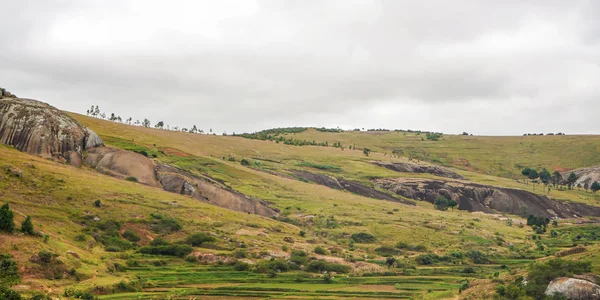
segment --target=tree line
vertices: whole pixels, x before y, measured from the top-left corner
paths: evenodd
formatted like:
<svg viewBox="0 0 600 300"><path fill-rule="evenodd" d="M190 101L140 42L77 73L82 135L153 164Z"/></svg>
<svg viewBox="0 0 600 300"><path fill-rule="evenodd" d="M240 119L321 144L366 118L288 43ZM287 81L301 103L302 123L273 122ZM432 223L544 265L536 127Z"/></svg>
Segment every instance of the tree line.
<svg viewBox="0 0 600 300"><path fill-rule="evenodd" d="M565 185L569 190L574 187L583 188L587 191L590 190L595 193L600 189L600 184L597 180L590 184L587 182L576 184L579 177L573 172L570 173L568 177L564 179L561 173L557 171L551 174L545 167L539 172L535 169L528 167L523 168L521 173L530 180L532 181L533 187L535 191L535 185L539 180L545 186L545 190L550 193L552 187L556 188L560 188Z"/></svg>
<svg viewBox="0 0 600 300"><path fill-rule="evenodd" d="M141 126L147 128L154 128L164 130L187 132L192 133L199 134L203 134L206 132L202 129L198 129L197 125L193 125L189 128L187 127L171 126L167 124L166 125L164 121L160 121L152 125L152 122L147 118L145 118L141 121L138 119L134 121L132 117L125 119L119 116L114 113L110 113L109 117L108 115L100 110L98 105L92 105L90 109L86 110L86 114L90 116L116 122L137 126ZM206 134L215 135L211 127ZM225 131L222 135L227 135Z"/></svg>

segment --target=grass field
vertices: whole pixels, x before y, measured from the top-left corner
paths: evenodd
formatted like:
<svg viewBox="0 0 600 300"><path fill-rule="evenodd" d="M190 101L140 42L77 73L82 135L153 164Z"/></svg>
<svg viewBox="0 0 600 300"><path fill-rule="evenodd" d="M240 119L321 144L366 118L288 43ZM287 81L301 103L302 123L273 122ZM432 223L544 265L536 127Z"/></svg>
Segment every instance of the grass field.
<svg viewBox="0 0 600 300"><path fill-rule="evenodd" d="M326 299L441 299L458 297L458 288L466 281L490 283L517 274L529 263L575 245L585 245L588 251L575 257L592 260L596 272L600 267L600 250L596 238L600 233L591 226L566 220L535 237L530 227L507 224L506 217L516 220L520 217L469 213L465 211L439 211L427 202L416 202L415 206L373 199L299 180L290 175L290 170L305 170L357 181L370 186L373 178L416 177L437 178L432 175L398 173L370 164L371 160L406 161L408 156L453 167L470 181L499 186L532 190L532 185L526 186L511 179L508 171L516 172L516 165L574 168L596 164L596 156L583 153L595 149L597 137L479 137L447 136L436 142L426 142L412 133L319 132L312 130L295 134L294 138L368 147L376 151L367 157L362 151L318 146L294 146L230 136L199 135L137 127L72 114L76 119L99 134L109 146L145 153L153 159L180 167L197 174L210 176L237 191L267 201L281 212L278 220L234 212L154 188L105 176L84 167L80 169L25 154L0 145L0 203L9 203L19 224L26 215L32 216L36 229L48 235L47 239L19 234L0 235L0 253L11 253L23 270L22 282L14 288L26 294L34 290L61 295L65 289L93 291L102 299L189 299L194 297L212 299L258 298L291 299L321 298ZM353 271L328 278L322 273L299 270L271 273L235 269L235 261L243 261L253 265L280 257L288 259L293 250L304 250L310 259L324 259L351 266ZM142 254L139 250L158 236L176 244L197 231L215 236L216 241L193 248L193 253L219 257L211 263L192 261L185 257ZM119 221L119 234L128 228L142 237L134 248L114 252L108 251L102 226L107 221ZM41 250L52 251L75 275L52 278L42 277L38 264L29 260ZM550 196L557 199L583 202L598 205L600 198L591 193L573 190L552 192ZM394 249L399 242L422 246L421 250L396 249L397 267L387 268L381 250L384 246ZM182 228L171 232L156 232L157 215L179 222ZM368 243L351 242L350 235L362 232L372 233L376 240ZM487 260L479 262L466 256L468 250L479 251ZM571 154L577 158L564 157L566 143L576 148ZM404 157L391 157L385 154L402 147ZM431 264L418 263L424 254L435 257ZM8 170L21 169L23 177L12 176ZM327 250L325 256L314 252L318 245ZM242 157L252 162L248 167L240 164ZM95 200L101 200L102 207L95 206ZM551 237L550 229L559 232Z"/></svg>

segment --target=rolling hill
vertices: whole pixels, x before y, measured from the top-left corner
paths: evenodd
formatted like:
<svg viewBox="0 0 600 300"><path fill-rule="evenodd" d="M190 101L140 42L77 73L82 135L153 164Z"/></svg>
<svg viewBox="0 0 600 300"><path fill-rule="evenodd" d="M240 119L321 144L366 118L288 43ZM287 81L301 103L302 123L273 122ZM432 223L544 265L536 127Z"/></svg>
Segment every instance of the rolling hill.
<svg viewBox="0 0 600 300"><path fill-rule="evenodd" d="M74 298L94 295L104 299L191 298L228 299L252 297L282 299L325 298L329 299L490 298L498 284L512 282L531 262L546 260L577 245L585 250L565 255L569 259L591 261L592 273L600 271L598 219L600 196L580 189L558 189L546 192L542 185L524 181L519 169L526 167L566 170L597 165L600 136L473 137L445 135L433 142L414 132L327 132L311 129L277 135L286 139L313 141L339 146L293 146L286 143L233 136L204 135L139 127L71 113L63 113L78 126L93 131L103 141L81 151L82 164L73 164L71 159L42 158L7 146L0 146L0 204L8 203L18 225L30 215L37 234L0 233L0 253L10 254L18 266L21 279L11 289L28 296L37 292ZM556 220L537 232L525 220L529 215ZM442 196L456 202L456 206L445 207L436 201ZM120 154L123 161L140 160L132 166L118 160ZM109 154L111 161L100 163ZM373 150L367 156L362 148Z"/></svg>

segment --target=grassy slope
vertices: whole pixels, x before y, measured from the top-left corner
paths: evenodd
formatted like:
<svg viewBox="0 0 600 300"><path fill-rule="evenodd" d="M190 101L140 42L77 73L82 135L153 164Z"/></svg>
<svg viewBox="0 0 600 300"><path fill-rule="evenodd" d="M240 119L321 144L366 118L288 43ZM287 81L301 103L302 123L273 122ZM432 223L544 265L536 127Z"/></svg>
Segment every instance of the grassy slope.
<svg viewBox="0 0 600 300"><path fill-rule="evenodd" d="M304 241L340 248L346 254L374 257L373 249L383 244L391 245L399 241L425 245L429 249L443 254L453 250L480 249L499 259L514 254L507 247L496 245L495 241L498 237L535 257L534 243L526 238L530 233L526 228L510 227L494 216L476 215L461 211L445 212L435 211L430 204L420 202L414 207L364 197L270 174L264 171L284 172L290 169L303 169L335 175L368 183L373 177L414 177L414 174L400 174L368 164L370 160L402 160L375 153L366 158L361 152L320 147L298 147L234 137L195 135L129 126L73 114L75 118L101 135L109 145L132 150L144 150L162 160L221 180L236 190L271 202L286 215L299 221L314 215L313 225L303 227L308 233L305 240L298 236L298 227L264 218L232 212L141 185L113 179L85 169L77 169L26 155L5 147L0 147L0 165L16 166L25 172L25 180L1 174L0 195L19 213L33 215L35 226L52 236L48 244L41 243L39 239L1 235L0 251L6 251L16 255L20 263L27 266L28 257L43 248L62 254L71 249L84 256L83 263L61 255L70 264L92 277L80 284L68 280L50 281L31 278L25 281L34 287L75 285L80 286L105 285L137 274L172 292L174 287L181 289L181 294L208 293L230 297L235 294L223 287L216 290L187 286L201 282L255 284L259 286L242 287L246 293L265 284L274 288L274 281L252 273L234 272L226 267L203 271L199 266L180 261L161 268L140 267L124 274L113 274L107 271L107 265L123 257L105 252L100 246L92 247L73 241L82 228L75 220L81 215L94 214L102 218L113 218L125 223L147 217L150 213L160 211L184 220L184 232L169 237L174 241L193 231L209 231L223 238L232 237L249 245L248 252L258 252L263 250L280 251L283 237L292 236L296 241L292 248L310 250L315 246ZM362 284L379 284L388 287L400 282L418 291L436 288L446 279L453 289L465 277L456 266L443 272L437 269L418 268L415 279L410 276L383 278L340 278L332 289L358 287ZM347 235L359 231L373 232L378 238L378 244L357 246L355 251L349 251ZM514 181L467 171L460 172L478 182L509 186L518 185ZM239 159L243 157L260 162L260 166L246 167L222 159L231 155ZM276 281L290 289L297 289L293 275L281 275ZM298 165L302 162L336 166L341 170L325 171ZM333 215L339 225L333 229L324 226L325 219ZM241 230L254 233L258 228L267 232L268 236L240 235ZM299 293L307 296L314 283L301 285ZM475 277L485 276L494 269L481 266ZM91 203L100 198L107 206L98 210ZM566 192L565 200L578 197L576 192ZM26 163L33 163L36 168L29 168ZM171 205L175 200L180 206ZM596 201L586 198L580 201Z"/></svg>
<svg viewBox="0 0 600 300"><path fill-rule="evenodd" d="M403 151L403 156L410 156L429 161L438 161L445 165L504 177L515 178L520 175L521 166L552 169L572 169L596 165L600 165L600 158L597 154L600 150L600 135L572 136L500 136L496 137L482 136L444 135L440 141L435 142L427 141L424 134L397 132L344 132L340 133L322 132L311 130L293 135L295 139L304 140L328 141L329 143L340 142L345 146L354 145L361 150L364 146L375 151L391 153L395 149Z"/></svg>

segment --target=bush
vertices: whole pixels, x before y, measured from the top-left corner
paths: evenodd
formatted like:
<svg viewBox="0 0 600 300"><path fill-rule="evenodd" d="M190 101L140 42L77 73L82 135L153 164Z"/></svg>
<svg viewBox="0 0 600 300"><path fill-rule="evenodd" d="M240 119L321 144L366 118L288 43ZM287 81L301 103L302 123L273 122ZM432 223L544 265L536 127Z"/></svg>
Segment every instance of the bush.
<svg viewBox="0 0 600 300"><path fill-rule="evenodd" d="M185 243L196 247L208 242L212 242L216 240L215 237L212 236L206 233L195 233L186 238Z"/></svg>
<svg viewBox="0 0 600 300"><path fill-rule="evenodd" d="M152 246L163 246L170 245L170 243L165 239L161 237L158 237L154 239L150 242L151 247Z"/></svg>
<svg viewBox="0 0 600 300"><path fill-rule="evenodd" d="M0 285L0 299L5 300L20 300L22 299L21 295L17 292L4 287Z"/></svg>
<svg viewBox="0 0 600 300"><path fill-rule="evenodd" d="M351 267L346 265L341 264L329 263L324 260L314 260L316 261L311 261L307 266L306 270L309 272L317 273L330 272L334 272L344 274L348 273L351 271Z"/></svg>
<svg viewBox="0 0 600 300"><path fill-rule="evenodd" d="M239 261L235 263L234 268L237 271L245 271L249 270L250 266L249 264L244 262Z"/></svg>
<svg viewBox="0 0 600 300"><path fill-rule="evenodd" d="M351 235L351 239L356 242L359 243L373 243L377 241L376 237L369 233L363 232L359 233L355 233Z"/></svg>
<svg viewBox="0 0 600 300"><path fill-rule="evenodd" d="M125 179L126 181L135 182L139 182L137 178L132 176L127 177Z"/></svg>
<svg viewBox="0 0 600 300"><path fill-rule="evenodd" d="M256 271L260 273L269 273L269 274L281 272L286 272L290 270L289 266L285 261L281 260L277 260L273 259L273 260L259 262L256 266Z"/></svg>
<svg viewBox="0 0 600 300"><path fill-rule="evenodd" d="M183 245L175 244L177 245L155 246L145 246L140 249L140 253L146 254L172 256L183 257L187 255L193 251L193 248L188 245Z"/></svg>
<svg viewBox="0 0 600 300"><path fill-rule="evenodd" d="M2 231L10 233L14 232L15 228L14 218L14 214L10 208L9 207L8 202L1 207L0 208L0 231Z"/></svg>
<svg viewBox="0 0 600 300"><path fill-rule="evenodd" d="M125 239L133 243L136 243L140 241L141 239L139 235L135 232L131 230L127 229L129 230L125 230L122 235Z"/></svg>
<svg viewBox="0 0 600 300"><path fill-rule="evenodd" d="M487 264L490 262L488 258L487 258L485 254L477 250L470 250L465 253L465 256L469 258L476 264Z"/></svg>
<svg viewBox="0 0 600 300"><path fill-rule="evenodd" d="M233 254L235 258L247 258L247 256L248 256L246 251L242 249L238 249L240 250L236 250Z"/></svg>
<svg viewBox="0 0 600 300"><path fill-rule="evenodd" d="M401 251L394 248L395 247L387 246L383 246L376 248L375 251L378 255L387 257L401 254Z"/></svg>
<svg viewBox="0 0 600 300"><path fill-rule="evenodd" d="M308 260L307 257L307 253L301 250L292 250L290 257L290 262L294 264L296 268L296 269L300 269L301 266L306 264Z"/></svg>
<svg viewBox="0 0 600 300"><path fill-rule="evenodd" d="M101 200L95 200L94 205L96 207L101 207L102 205Z"/></svg>
<svg viewBox="0 0 600 300"><path fill-rule="evenodd" d="M21 277L16 261L12 260L12 256L4 254L0 254L0 287L5 286L11 286L20 282Z"/></svg>
<svg viewBox="0 0 600 300"><path fill-rule="evenodd" d="M154 219L152 223L152 230L157 233L167 234L175 232L180 231L183 227L178 220L165 215L161 215L151 214L151 217Z"/></svg>
<svg viewBox="0 0 600 300"><path fill-rule="evenodd" d="M32 221L30 216L27 216L21 225L21 231L26 234L29 235L33 235L35 234L34 229L34 225L33 227Z"/></svg>
<svg viewBox="0 0 600 300"><path fill-rule="evenodd" d="M315 247L314 251L316 254L325 255L327 254L327 252L323 247L319 246L318 246L316 247Z"/></svg>
<svg viewBox="0 0 600 300"><path fill-rule="evenodd" d="M245 159L243 159L240 161L241 165L245 166L249 166L250 165L250 161L244 158Z"/></svg>
<svg viewBox="0 0 600 300"><path fill-rule="evenodd" d="M404 242L398 242L395 247L399 249L403 249L411 251L419 252L423 252L427 251L427 248L423 245L417 244L419 245L409 245L408 243Z"/></svg>

